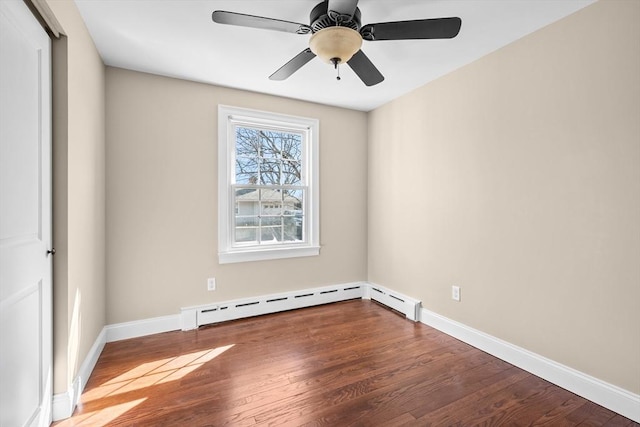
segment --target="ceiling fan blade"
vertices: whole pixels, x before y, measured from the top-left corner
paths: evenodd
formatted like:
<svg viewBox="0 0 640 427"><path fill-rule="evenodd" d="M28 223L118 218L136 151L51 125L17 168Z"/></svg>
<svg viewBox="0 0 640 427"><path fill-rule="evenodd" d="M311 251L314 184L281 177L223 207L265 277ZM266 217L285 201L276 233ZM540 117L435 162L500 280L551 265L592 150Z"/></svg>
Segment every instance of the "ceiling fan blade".
<svg viewBox="0 0 640 427"><path fill-rule="evenodd" d="M434 39L446 39L455 37L459 33L461 26L461 19L457 17L451 17L447 18L443 18L403 21L368 24L362 27L360 31L363 39L371 41L384 40Z"/></svg>
<svg viewBox="0 0 640 427"><path fill-rule="evenodd" d="M383 81L384 77L364 53L362 50L359 50L347 63L363 82L364 82L366 86L373 86Z"/></svg>
<svg viewBox="0 0 640 427"><path fill-rule="evenodd" d="M307 34L311 32L311 28L307 25L293 22L258 16L244 14L226 11L217 10L212 13L212 20L216 23L270 30L279 31L297 34Z"/></svg>
<svg viewBox="0 0 640 427"><path fill-rule="evenodd" d="M345 17L344 22L350 21L354 14L357 8L358 0L328 0L327 10L331 18L335 20L333 16L332 17L332 12L340 16Z"/></svg>
<svg viewBox="0 0 640 427"><path fill-rule="evenodd" d="M274 80L281 81L286 79L306 64L312 59L316 56L309 48L307 48L293 58L271 75L268 79Z"/></svg>

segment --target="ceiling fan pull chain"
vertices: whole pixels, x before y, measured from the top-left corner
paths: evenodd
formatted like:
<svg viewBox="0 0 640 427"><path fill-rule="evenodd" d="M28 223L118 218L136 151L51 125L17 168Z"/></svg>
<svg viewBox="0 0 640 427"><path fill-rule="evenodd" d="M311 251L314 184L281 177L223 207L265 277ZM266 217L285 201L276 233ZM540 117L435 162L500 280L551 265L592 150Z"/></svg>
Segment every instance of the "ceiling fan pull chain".
<svg viewBox="0 0 640 427"><path fill-rule="evenodd" d="M339 65L340 61L341 63L340 58L335 57L337 58L333 58L329 61L334 65L334 70L335 68L337 72L337 76L336 78L338 81L341 80L338 64Z"/></svg>

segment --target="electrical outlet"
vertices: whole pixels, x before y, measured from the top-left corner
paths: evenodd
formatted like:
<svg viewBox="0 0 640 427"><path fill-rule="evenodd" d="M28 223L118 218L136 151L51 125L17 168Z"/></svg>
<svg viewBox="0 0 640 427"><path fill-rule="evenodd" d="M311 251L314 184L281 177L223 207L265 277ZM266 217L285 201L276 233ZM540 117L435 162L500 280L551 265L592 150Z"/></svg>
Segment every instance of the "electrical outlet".
<svg viewBox="0 0 640 427"><path fill-rule="evenodd" d="M216 279L214 278L208 278L207 283L207 287L208 291L212 291L216 290Z"/></svg>
<svg viewBox="0 0 640 427"><path fill-rule="evenodd" d="M452 286L452 299L459 302L461 298L460 295L460 287L458 286Z"/></svg>

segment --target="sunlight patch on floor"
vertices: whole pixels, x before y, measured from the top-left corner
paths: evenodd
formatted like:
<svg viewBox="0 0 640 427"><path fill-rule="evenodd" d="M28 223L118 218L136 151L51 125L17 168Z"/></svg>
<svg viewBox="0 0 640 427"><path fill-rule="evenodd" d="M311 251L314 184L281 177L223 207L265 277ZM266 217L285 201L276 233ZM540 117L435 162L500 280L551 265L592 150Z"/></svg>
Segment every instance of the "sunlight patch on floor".
<svg viewBox="0 0 640 427"><path fill-rule="evenodd" d="M142 389L156 385L178 380L235 346L231 345L191 353L171 358L166 358L141 364L99 386L86 391L82 396L83 404L109 396L113 396Z"/></svg>
<svg viewBox="0 0 640 427"><path fill-rule="evenodd" d="M73 417L56 424L56 427L76 427L81 426L102 427L107 425L114 420L146 400L146 398L142 398L133 401L111 406L95 411Z"/></svg>

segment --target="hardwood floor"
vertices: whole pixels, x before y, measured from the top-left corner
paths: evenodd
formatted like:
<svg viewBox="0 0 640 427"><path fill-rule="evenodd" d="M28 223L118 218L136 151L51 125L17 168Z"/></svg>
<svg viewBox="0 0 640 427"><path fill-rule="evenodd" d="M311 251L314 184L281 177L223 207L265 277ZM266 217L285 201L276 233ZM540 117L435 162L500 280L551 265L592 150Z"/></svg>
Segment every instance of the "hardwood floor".
<svg viewBox="0 0 640 427"><path fill-rule="evenodd" d="M75 426L220 426L287 425L322 426L468 426L476 425L634 426L638 424L420 323L414 323L370 301L356 300L224 323L187 332L178 331L106 344L83 395L82 401L72 418L53 424L58 427Z"/></svg>

